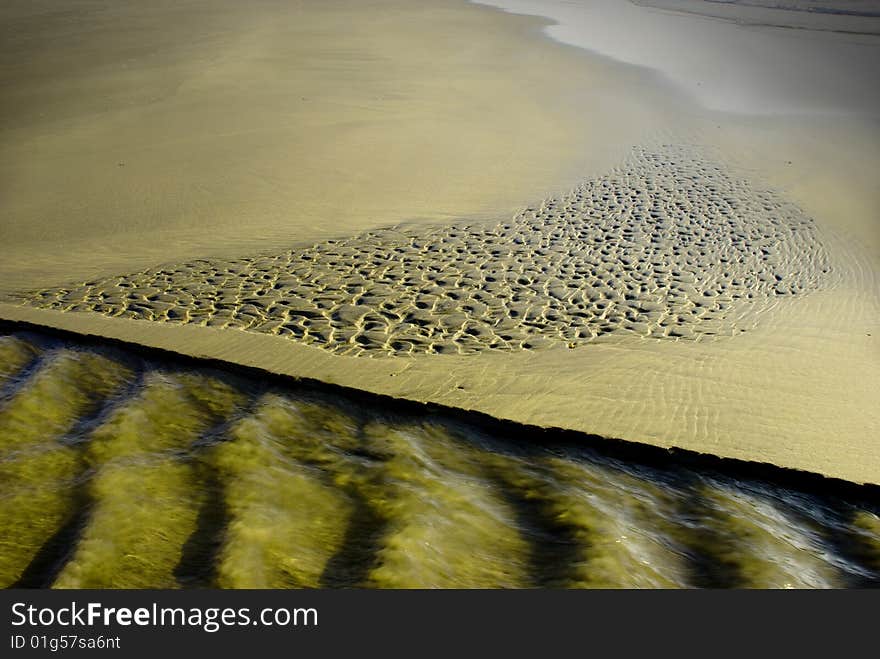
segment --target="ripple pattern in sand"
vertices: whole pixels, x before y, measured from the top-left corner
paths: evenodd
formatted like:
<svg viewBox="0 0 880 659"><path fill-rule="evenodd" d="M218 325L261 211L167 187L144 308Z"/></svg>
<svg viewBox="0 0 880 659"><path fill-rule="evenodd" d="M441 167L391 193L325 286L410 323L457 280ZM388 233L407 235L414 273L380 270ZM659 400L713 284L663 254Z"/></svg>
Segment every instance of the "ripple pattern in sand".
<svg viewBox="0 0 880 659"><path fill-rule="evenodd" d="M399 228L379 230L281 253L225 261L201 260L60 288L35 291L17 296L25 303L49 309L96 312L113 316L271 333L347 355L369 355L533 349L563 343L573 348L606 335L624 333L648 338L693 339L734 334L754 326L758 314L782 296L799 295L817 288L830 266L812 219L773 192L756 188L691 147L667 145L656 149L636 149L627 163L604 176L587 181L565 197L546 202L494 227L461 224L440 228Z"/></svg>

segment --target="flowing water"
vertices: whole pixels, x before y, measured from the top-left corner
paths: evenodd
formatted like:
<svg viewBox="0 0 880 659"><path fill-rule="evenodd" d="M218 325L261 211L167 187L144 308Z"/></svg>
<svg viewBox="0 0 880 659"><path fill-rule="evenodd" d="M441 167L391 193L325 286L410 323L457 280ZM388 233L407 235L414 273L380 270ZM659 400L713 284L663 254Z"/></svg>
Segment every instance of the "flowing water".
<svg viewBox="0 0 880 659"><path fill-rule="evenodd" d="M307 383L272 378L132 349L13 328L0 335L0 582L3 586L113 588L170 587L279 588L315 587L470 588L569 587L843 587L880 586L880 499L877 488L630 445L572 433L544 430Z"/></svg>

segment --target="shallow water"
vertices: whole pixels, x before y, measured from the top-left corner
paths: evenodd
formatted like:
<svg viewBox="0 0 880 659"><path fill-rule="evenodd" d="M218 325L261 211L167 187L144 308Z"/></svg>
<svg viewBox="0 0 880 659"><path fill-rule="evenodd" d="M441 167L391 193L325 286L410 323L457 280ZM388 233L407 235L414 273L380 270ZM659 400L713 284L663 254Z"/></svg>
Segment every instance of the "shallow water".
<svg viewBox="0 0 880 659"><path fill-rule="evenodd" d="M488 587L843 587L880 585L880 503L876 488L850 486L773 469L751 470L740 464L677 456L570 433L551 432L304 383L222 371L196 362L24 331L0 335L0 584L11 587Z"/></svg>

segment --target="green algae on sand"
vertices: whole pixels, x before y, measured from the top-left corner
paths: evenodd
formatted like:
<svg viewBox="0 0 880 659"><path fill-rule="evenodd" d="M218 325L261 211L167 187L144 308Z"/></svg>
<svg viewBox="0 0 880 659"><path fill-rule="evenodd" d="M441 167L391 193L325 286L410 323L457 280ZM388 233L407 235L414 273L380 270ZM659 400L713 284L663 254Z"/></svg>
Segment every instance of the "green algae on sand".
<svg viewBox="0 0 880 659"><path fill-rule="evenodd" d="M300 385L284 386L208 369L154 363L120 350L76 348L26 333L19 342L0 340L0 352L10 349L13 378L0 403L0 578L4 586L114 587L525 587L837 587L875 585L880 577L880 527L874 489L854 489L851 495L725 472L621 459L596 447L519 439L513 428L379 403Z"/></svg>
<svg viewBox="0 0 880 659"><path fill-rule="evenodd" d="M25 447L35 442L61 438L75 426L81 418L89 417L131 374L124 366L98 354L67 350L46 355L44 363L40 367L3 406L0 412L0 454Z"/></svg>
<svg viewBox="0 0 880 659"><path fill-rule="evenodd" d="M0 586L10 586L16 583L43 546L77 513L76 487L84 471L79 446L68 435L82 418L87 418L116 393L132 375L129 369L117 362L97 354L66 351L49 356L45 362L0 409L0 524Z"/></svg>
<svg viewBox="0 0 880 659"><path fill-rule="evenodd" d="M365 428L366 446L376 454L385 456L370 488L370 504L388 523L377 557L377 564L369 574L367 585L374 587L401 588L512 588L527 585L528 544L518 531L515 512L481 465L476 451L456 441L440 426L412 424L398 427L375 422Z"/></svg>
<svg viewBox="0 0 880 659"><path fill-rule="evenodd" d="M228 440L214 446L209 458L222 478L224 485L224 501L230 517L223 545L219 553L218 586L226 588L282 588L319 586L328 563L342 545L353 509L351 500L343 491L332 487L319 469L309 462L332 463L332 446L315 441L309 445L298 441L311 436L301 417L291 403L280 396L267 394L259 402L254 413L236 422L230 430Z"/></svg>
<svg viewBox="0 0 880 659"><path fill-rule="evenodd" d="M770 497L757 492L738 490L722 483L708 480L697 489L700 508L695 515L695 521L703 531L699 536L698 549L731 574L736 586L743 588L840 588L846 585L843 573L832 563L827 560L827 549L822 546L820 535L801 525L794 524L785 510Z"/></svg>
<svg viewBox="0 0 880 659"><path fill-rule="evenodd" d="M675 491L665 490L647 479L640 479L608 465L591 464L559 456L539 458L533 466L515 458L497 455L491 457L497 463L503 458L497 473L518 496L536 504L548 522L564 532L572 546L570 550L570 565L555 586L570 588L668 588L689 586L689 575L674 520L678 503Z"/></svg>
<svg viewBox="0 0 880 659"><path fill-rule="evenodd" d="M176 377L153 371L146 377L144 386L137 398L109 418L92 433L85 457L95 472L87 487L92 504L87 526L83 531L75 554L53 585L58 588L167 588L178 585L173 571L180 562L184 544L196 529L199 508L206 491L198 480L198 472L187 457L194 443L214 426L224 421L243 401L243 395L211 378L194 375Z"/></svg>
<svg viewBox="0 0 880 659"><path fill-rule="evenodd" d="M880 515L866 510L860 510L855 513L853 517L853 525L855 532L861 537L863 549L861 553L865 554L865 561L880 577Z"/></svg>
<svg viewBox="0 0 880 659"><path fill-rule="evenodd" d="M39 352L33 344L19 337L7 335L8 336L0 336L0 387L19 373Z"/></svg>

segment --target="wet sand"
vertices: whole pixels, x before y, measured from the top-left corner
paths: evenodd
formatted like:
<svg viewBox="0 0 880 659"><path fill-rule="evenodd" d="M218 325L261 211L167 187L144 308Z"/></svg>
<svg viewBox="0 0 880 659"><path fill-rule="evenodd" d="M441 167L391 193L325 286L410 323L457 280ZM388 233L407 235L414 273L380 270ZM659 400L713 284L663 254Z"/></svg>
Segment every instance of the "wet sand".
<svg viewBox="0 0 880 659"><path fill-rule="evenodd" d="M552 38L617 60L656 71L702 107L721 112L785 116L796 116L830 112L876 116L880 93L875 83L880 73L878 37L880 33L880 3L870 0L847 7L852 13L822 12L808 2L715 2L711 0L642 0L618 2L614 0L479 0L481 4L496 6L519 14L548 16L555 22L544 29ZM846 3L829 2L827 7L843 9Z"/></svg>
<svg viewBox="0 0 880 659"><path fill-rule="evenodd" d="M630 334L647 338L692 339L736 335L753 329L759 316L778 301L811 293L833 280L832 267L813 220L795 206L732 175L698 150L672 144L634 151L624 165L605 176L585 183L563 199L549 201L497 226L459 225L442 228L375 231L284 253L230 261L202 260L90 282L78 287L40 290L12 296L40 308L69 312L97 312L111 317L245 330L285 337L347 356L473 354L489 350L534 349L562 344L575 349L598 339Z"/></svg>
<svg viewBox="0 0 880 659"><path fill-rule="evenodd" d="M633 67L550 41L540 33L547 21L452 2L440 4L433 23L392 2L370 16L371 35L354 56L337 51L346 29L335 10L304 8L295 25L310 26L312 40L289 47L281 22L231 27L234 9L215 15L218 33L197 42L214 56L170 51L178 65L199 68L169 95L148 101L117 98L103 114L67 98L60 116L2 125L12 148L4 176L14 194L4 198L5 239L0 316L202 356L418 401L431 401L525 423L786 466L860 482L880 483L880 415L875 392L880 389L877 194L871 175L880 159L876 111L868 94L857 103L818 75L817 96L781 93L790 103L816 111L809 116L725 114L702 106L659 72ZM121 139L151 156L133 169L125 158L111 163L118 182L97 176L94 157L114 154ZM47 108L42 92L59 94L52 67L13 93ZM234 66L210 48L239 44ZM312 88L323 105L307 107L300 91ZM132 61L142 74L151 57L142 53ZM774 49L774 35L761 30L764 47ZM222 132L229 120L251 126ZM127 75L105 73L122 88ZM160 123L172 136L156 141ZM841 101L830 109L818 97ZM492 38L476 38L489 25Z"/></svg>
<svg viewBox="0 0 880 659"><path fill-rule="evenodd" d="M877 427L876 300L865 294L877 288L870 260L850 240L829 231L801 209L711 161L696 160L692 149L643 153L615 173L584 185L566 199L550 202L492 229L464 225L432 231L378 231L301 250L226 262L198 261L23 295L23 303L2 305L3 316L262 368L270 372L336 383L402 398L482 411L500 418L781 465L862 482L880 482L875 440ZM692 175L706 185L682 186L678 181Z"/></svg>
<svg viewBox="0 0 880 659"><path fill-rule="evenodd" d="M638 71L591 62L542 39L539 19L519 19L458 1L422 2L242 2L215 1L103 4L44 1L5 3L1 10L0 117L0 291L111 274L162 262L214 256L234 257L400 223L444 222L464 218L497 220L535 199L571 188L589 171L602 172L657 125L656 110L667 102Z"/></svg>

